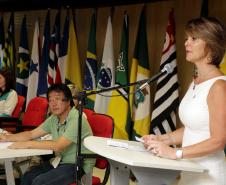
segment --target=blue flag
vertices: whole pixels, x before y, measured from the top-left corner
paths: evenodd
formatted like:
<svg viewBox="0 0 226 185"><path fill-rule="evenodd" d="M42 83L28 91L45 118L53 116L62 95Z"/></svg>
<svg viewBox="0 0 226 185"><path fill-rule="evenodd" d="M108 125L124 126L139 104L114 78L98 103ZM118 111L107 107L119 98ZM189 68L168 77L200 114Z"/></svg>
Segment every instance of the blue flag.
<svg viewBox="0 0 226 185"><path fill-rule="evenodd" d="M59 55L57 64L56 69L56 77L55 79L57 83L61 78L61 82L64 83L65 83L65 76L66 60L68 46L69 32L69 12L67 12L67 14L65 18L64 26L63 35L62 39L60 40L59 51Z"/></svg>
<svg viewBox="0 0 226 185"><path fill-rule="evenodd" d="M42 56L40 64L39 73L39 77L38 86L37 95L40 96L45 96L48 88L47 80L48 70L48 64L50 59L49 55L50 43L50 14L49 10L48 10L45 21L44 29L43 40Z"/></svg>
<svg viewBox="0 0 226 185"><path fill-rule="evenodd" d="M19 54L19 58L17 62L16 71L16 90L18 94L23 96L26 97L27 93L28 82L30 63L29 51L28 44L28 40L26 24L26 16L24 16L23 20L22 20L20 36Z"/></svg>
<svg viewBox="0 0 226 185"><path fill-rule="evenodd" d="M50 44L50 54L49 52L50 58L48 66L48 85L50 85L54 83L56 83L56 76L57 63L59 55L59 51L60 33L60 11L58 11L57 15L56 13L55 21L52 34L51 33ZM61 79L57 79L58 80L57 83L61 83Z"/></svg>

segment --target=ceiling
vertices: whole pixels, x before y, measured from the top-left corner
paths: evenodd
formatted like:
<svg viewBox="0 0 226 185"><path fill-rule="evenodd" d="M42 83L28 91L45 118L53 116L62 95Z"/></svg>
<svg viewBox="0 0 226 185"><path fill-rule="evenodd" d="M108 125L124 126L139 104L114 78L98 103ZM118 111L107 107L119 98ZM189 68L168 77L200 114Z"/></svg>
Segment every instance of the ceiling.
<svg viewBox="0 0 226 185"><path fill-rule="evenodd" d="M76 8L88 8L95 7L108 6L112 6L130 4L147 3L159 1L167 1L165 0L0 0L0 10L3 11L15 11L34 10L50 8L55 8L64 7L68 6Z"/></svg>

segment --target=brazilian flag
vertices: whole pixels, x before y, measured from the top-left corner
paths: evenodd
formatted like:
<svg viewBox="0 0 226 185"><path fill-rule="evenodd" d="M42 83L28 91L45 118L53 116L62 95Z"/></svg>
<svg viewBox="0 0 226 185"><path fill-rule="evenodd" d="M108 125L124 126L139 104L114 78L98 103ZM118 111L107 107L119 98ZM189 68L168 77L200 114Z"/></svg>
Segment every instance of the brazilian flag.
<svg viewBox="0 0 226 185"><path fill-rule="evenodd" d="M96 44L96 10L94 10L91 20L90 31L89 35L88 46L87 50L85 66L84 79L83 89L88 93L89 92L96 89L97 68L97 63ZM86 108L93 109L94 107L95 94L91 96L87 97L86 102L87 100Z"/></svg>

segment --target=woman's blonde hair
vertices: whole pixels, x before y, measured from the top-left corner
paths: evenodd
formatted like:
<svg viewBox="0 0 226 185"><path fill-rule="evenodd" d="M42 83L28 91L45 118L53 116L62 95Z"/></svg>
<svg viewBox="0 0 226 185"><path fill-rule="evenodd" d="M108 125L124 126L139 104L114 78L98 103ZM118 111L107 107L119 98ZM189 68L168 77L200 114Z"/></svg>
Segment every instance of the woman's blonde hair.
<svg viewBox="0 0 226 185"><path fill-rule="evenodd" d="M200 38L206 42L206 50L210 52L211 62L212 64L217 66L218 67L222 60L225 53L226 43L226 30L224 25L218 20L216 18L210 17L206 18L203 17L190 20L187 24L185 28L185 30L186 34L191 35L195 37Z"/></svg>

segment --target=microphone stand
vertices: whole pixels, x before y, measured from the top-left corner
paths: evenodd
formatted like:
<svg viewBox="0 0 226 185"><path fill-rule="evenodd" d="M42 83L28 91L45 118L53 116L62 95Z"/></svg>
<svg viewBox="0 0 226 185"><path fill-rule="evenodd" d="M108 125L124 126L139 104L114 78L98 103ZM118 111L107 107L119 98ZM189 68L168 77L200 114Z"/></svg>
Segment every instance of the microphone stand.
<svg viewBox="0 0 226 185"><path fill-rule="evenodd" d="M82 124L82 120L83 108L85 104L85 100L88 96L101 93L119 89L136 85L140 85L138 86L144 85L141 89L140 87L139 90L142 90L144 87L145 86L156 80L162 76L169 73L167 71L163 71L155 75L151 78L138 81L124 85L120 85L112 87L86 93L86 91L79 92L77 96L72 98L76 98L78 101L78 109L79 113L78 122L77 144L76 161L75 167L76 173L76 184L78 185L82 185L81 182L83 162L84 157L85 158L92 158L98 156L94 154L82 154L81 151L81 142Z"/></svg>

